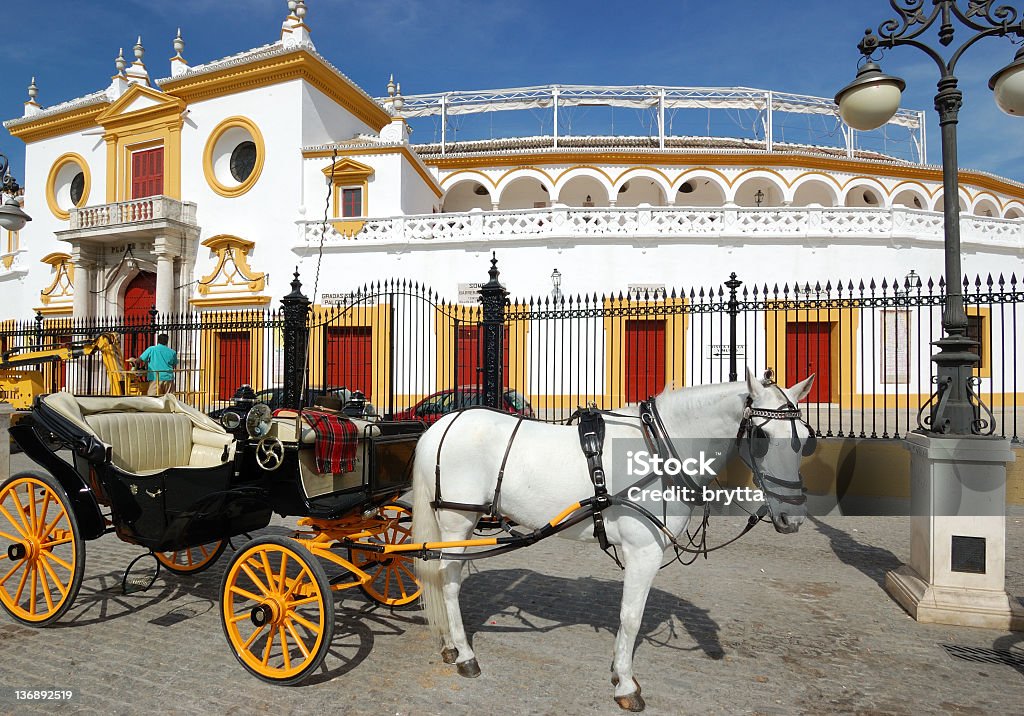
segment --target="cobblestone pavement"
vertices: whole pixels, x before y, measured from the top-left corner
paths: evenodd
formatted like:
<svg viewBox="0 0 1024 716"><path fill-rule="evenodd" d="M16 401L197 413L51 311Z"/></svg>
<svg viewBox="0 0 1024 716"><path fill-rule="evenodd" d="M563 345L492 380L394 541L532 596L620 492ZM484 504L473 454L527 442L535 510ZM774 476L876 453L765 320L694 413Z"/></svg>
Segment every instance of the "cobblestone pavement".
<svg viewBox="0 0 1024 716"><path fill-rule="evenodd" d="M140 550L108 536L88 543L85 582L74 606L57 626L31 630L0 616L0 713L136 713L311 714L617 714L608 677L621 585L617 567L594 546L553 539L514 553L473 564L464 586L464 613L484 674L476 680L461 679L443 662L417 611L393 611L375 606L355 591L340 594L334 639L323 669L298 687L271 687L246 674L230 653L217 614L219 584L227 558L194 579L163 573L149 592L122 596L120 572ZM764 525L738 543L689 567L669 566L658 576L649 601L634 662L650 714L1020 713L1024 698L1024 666L968 662L949 657L942 644L1015 651L1024 660L1024 634L917 624L881 588L884 574L909 556L909 523L904 517L832 517L807 521L797 535L779 535ZM1024 511L1015 508L1008 520L1008 590L1024 603ZM15 703L11 688L74 689L76 699L67 705ZM711 523L711 543L734 535L743 521L722 516ZM278 519L267 531L285 533L294 522Z"/></svg>

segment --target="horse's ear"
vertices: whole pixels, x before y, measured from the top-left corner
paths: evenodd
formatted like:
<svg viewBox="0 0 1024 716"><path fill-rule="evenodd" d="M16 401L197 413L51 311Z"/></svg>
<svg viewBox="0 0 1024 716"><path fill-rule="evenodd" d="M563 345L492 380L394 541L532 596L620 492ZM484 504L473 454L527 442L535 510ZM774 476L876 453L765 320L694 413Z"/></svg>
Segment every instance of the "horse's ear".
<svg viewBox="0 0 1024 716"><path fill-rule="evenodd" d="M803 381L787 389L786 391L793 403L797 403L804 399L810 392L816 374L812 374Z"/></svg>
<svg viewBox="0 0 1024 716"><path fill-rule="evenodd" d="M746 380L748 391L752 399L756 400L756 399L765 389L761 381L754 375L749 366L746 366Z"/></svg>

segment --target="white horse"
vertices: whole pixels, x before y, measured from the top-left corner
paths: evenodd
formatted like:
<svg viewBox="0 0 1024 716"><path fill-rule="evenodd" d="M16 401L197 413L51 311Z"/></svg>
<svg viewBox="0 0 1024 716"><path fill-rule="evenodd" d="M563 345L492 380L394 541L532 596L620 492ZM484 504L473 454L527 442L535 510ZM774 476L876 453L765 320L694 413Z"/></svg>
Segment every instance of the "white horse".
<svg viewBox="0 0 1024 716"><path fill-rule="evenodd" d="M524 421L507 447L519 420L515 416L487 410L472 410L447 416L426 431L418 443L413 472L413 541L418 542L449 542L469 539L483 510L432 508L439 483L442 502L484 506L494 501L497 476L504 466L497 511L522 527L540 529L573 504L596 495L576 427ZM795 405L810 392L813 376L789 389L755 379L748 369L747 381L665 391L654 400L666 434L678 450L684 444L699 464L701 450L716 456L720 467L737 453L754 472L756 485L762 488L777 532L795 532L804 518L805 508L799 472L801 457L814 442ZM633 677L632 654L651 584L671 543L665 532L637 511L615 503L602 512L608 544L617 546L624 566L623 597L611 671L615 700L624 710L644 710L639 684ZM474 677L481 673L464 629L459 602L463 560L445 559L418 562L428 623L441 639L444 662L456 664L460 675ZM630 487L651 484L622 468L627 447L643 446L638 407L633 406L605 416L604 462L610 494L625 497L653 512L676 538L686 528L693 504L661 501ZM595 540L594 521L588 517L559 535L583 541ZM710 469L692 479L701 487L713 480ZM450 548L445 553L461 553L464 548Z"/></svg>

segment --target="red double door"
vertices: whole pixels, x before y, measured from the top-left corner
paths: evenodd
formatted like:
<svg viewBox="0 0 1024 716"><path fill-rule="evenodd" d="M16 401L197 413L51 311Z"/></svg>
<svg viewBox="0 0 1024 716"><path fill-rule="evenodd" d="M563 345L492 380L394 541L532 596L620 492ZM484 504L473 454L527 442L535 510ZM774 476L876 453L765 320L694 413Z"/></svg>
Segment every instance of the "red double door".
<svg viewBox="0 0 1024 716"><path fill-rule="evenodd" d="M815 378L811 391L803 402L830 402L831 392L831 322L809 322L807 323L791 323L786 326L786 382L790 385L797 383L814 374Z"/></svg>

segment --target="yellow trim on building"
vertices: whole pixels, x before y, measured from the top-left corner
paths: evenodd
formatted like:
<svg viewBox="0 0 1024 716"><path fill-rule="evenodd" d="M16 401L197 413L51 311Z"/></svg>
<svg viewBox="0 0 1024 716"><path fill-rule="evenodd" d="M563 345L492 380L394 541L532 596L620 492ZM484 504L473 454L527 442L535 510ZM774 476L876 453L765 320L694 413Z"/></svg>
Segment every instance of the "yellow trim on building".
<svg viewBox="0 0 1024 716"><path fill-rule="evenodd" d="M369 127L378 132L392 120L391 116L379 105L350 82L344 79L320 60L304 49L297 49L291 53L241 65L231 66L217 71L165 81L161 86L165 92L189 103L215 98L298 79L304 80L340 105Z"/></svg>
<svg viewBox="0 0 1024 716"><path fill-rule="evenodd" d="M885 163L854 159L782 154L746 153L717 154L711 153L644 153L623 151L488 154L471 157L426 157L422 160L428 166L446 170L511 166L517 169L535 165L575 165L579 164L680 166L691 165L695 169L714 171L713 166L739 166L763 169L774 167L815 169L839 173L854 173L855 177L869 179L873 176L913 179L938 183L942 181L941 169L908 164ZM1024 187L1008 181L970 170L960 170L961 184L982 188L1013 197L1024 199Z"/></svg>
<svg viewBox="0 0 1024 716"><path fill-rule="evenodd" d="M20 139L27 144L58 136L82 131L96 126L96 117L100 114L110 105L107 101L98 104L71 110L57 114L44 117L8 128L9 133L13 136Z"/></svg>
<svg viewBox="0 0 1024 716"><path fill-rule="evenodd" d="M372 402L376 398L378 403L383 404L383 400L377 396L386 395L390 379L389 340L391 329L391 304L384 302L368 305L360 304L347 309L317 304L313 305L312 320L313 325L323 325L324 330L312 332L309 352L307 361L311 385L323 385L329 388L345 387L351 390L362 390ZM369 328L371 337L371 367L370 386L346 386L328 385L325 361L325 341L331 328Z"/></svg>
<svg viewBox="0 0 1024 716"><path fill-rule="evenodd" d="M444 191L436 178L430 174L423 159L408 148L407 146L399 146L344 148L338 148L336 153L337 157L369 156L374 155L401 154L405 157L434 194L439 198L443 196ZM335 156L335 150L307 150L302 152L303 158L331 158Z"/></svg>
<svg viewBox="0 0 1024 716"><path fill-rule="evenodd" d="M233 116L224 120L213 129L206 143L203 153L203 169L206 180L213 191L223 197L232 198L240 196L247 192L259 179L264 165L266 154L266 147L261 133L256 124L249 119L241 116ZM213 165L213 154L218 141L224 133L233 128L241 128L248 133L256 148L256 160L251 173L245 180L234 186L227 185L218 180Z"/></svg>
<svg viewBox="0 0 1024 716"><path fill-rule="evenodd" d="M971 305L964 308L968 317L981 317L981 324L979 352L980 358L979 368L975 371L975 375L982 378L990 378L992 365L991 356L991 331L992 327L991 318L991 307Z"/></svg>
<svg viewBox="0 0 1024 716"><path fill-rule="evenodd" d="M104 127L104 139L107 144L107 203L129 200L131 191L131 152L160 147L164 148L163 165L163 195L181 201L181 131L183 124L183 113L187 105L181 99L134 83L119 99L96 117L96 123ZM124 112L140 95L154 100L156 104L136 110Z"/></svg>
<svg viewBox="0 0 1024 716"><path fill-rule="evenodd" d="M364 217L368 215L368 182L375 172L372 167L355 161L349 158L343 158L322 170L324 174L332 183L333 218L357 218L355 217L342 217L342 201L341 190L347 188L359 188L361 192L361 212L359 216Z"/></svg>
<svg viewBox="0 0 1024 716"><path fill-rule="evenodd" d="M76 164L84 176L84 186L82 196L76 207L86 206L91 190L91 173L87 162L82 156L76 153L71 152L61 155L52 165L46 181L45 196L48 207L53 215L60 220L68 220L71 212L61 209L57 202L56 193L56 180L61 170L68 164Z"/></svg>

